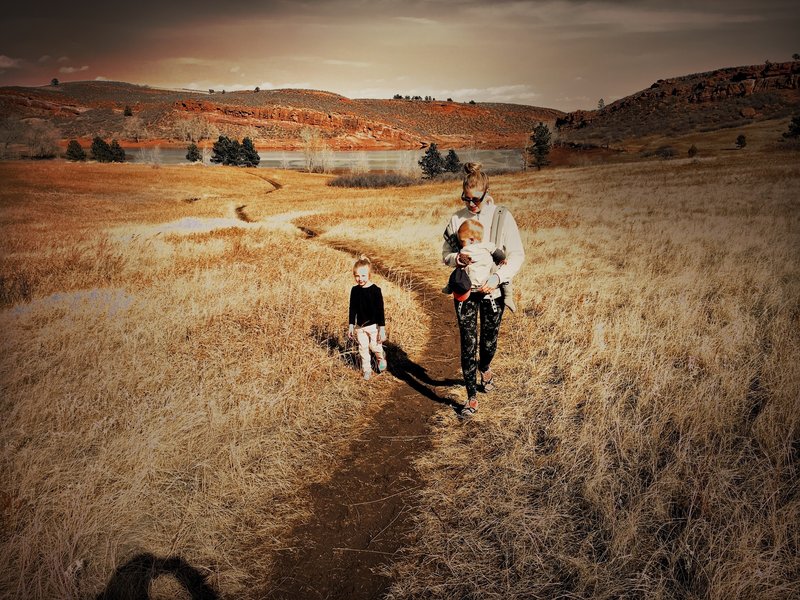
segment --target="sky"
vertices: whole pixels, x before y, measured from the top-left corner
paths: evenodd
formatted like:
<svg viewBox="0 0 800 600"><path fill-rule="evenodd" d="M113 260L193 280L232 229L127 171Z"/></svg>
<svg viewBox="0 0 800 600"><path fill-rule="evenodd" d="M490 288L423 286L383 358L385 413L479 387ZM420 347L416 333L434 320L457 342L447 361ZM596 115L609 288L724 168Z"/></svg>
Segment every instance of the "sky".
<svg viewBox="0 0 800 600"><path fill-rule="evenodd" d="M800 3L795 0L726 0L722 1L654 0L543 0L456 0L311 0L299 1L139 0L127 2L84 0L78 3L45 0L37 2L16 2L0 10L0 85L46 86L54 76L61 81L114 80L157 87L223 90L293 88L325 90L353 98L391 98L394 94L428 96L443 100L518 103L565 110L596 108L600 97L607 103L649 87L655 80L733 66L785 61L800 51Z"/></svg>

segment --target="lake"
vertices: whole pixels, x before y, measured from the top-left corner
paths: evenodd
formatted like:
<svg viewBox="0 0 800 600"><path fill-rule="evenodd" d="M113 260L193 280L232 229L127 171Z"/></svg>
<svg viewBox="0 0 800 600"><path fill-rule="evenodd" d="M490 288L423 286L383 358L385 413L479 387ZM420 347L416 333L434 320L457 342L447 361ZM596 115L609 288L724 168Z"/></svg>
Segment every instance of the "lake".
<svg viewBox="0 0 800 600"><path fill-rule="evenodd" d="M424 150L376 150L372 151L330 151L325 155L329 170L333 171L388 172L398 172L419 174L420 170L417 161L424 155ZM522 170L521 150L483 150L455 150L461 162L481 162L485 170ZM132 162L158 163L166 165L187 164L185 148L159 148L153 149L125 148L128 160ZM261 161L258 167L302 170L306 167L304 155L301 151L259 151ZM441 154L446 157L446 150ZM208 162L209 155L204 159Z"/></svg>

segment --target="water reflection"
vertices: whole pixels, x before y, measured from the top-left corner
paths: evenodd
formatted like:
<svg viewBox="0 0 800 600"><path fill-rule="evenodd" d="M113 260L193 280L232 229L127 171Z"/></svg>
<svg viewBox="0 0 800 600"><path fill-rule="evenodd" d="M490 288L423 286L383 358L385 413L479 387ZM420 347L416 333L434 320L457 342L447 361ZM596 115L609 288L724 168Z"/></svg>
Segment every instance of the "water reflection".
<svg viewBox="0 0 800 600"><path fill-rule="evenodd" d="M418 161L423 154L424 150L376 150L372 151L331 151L326 158L332 171L395 172L419 173ZM482 163L485 170L522 170L522 151L518 149L486 150L455 150L461 162L473 161ZM140 163L157 163L166 165L189 164L186 158L187 148L167 148L149 149L125 148L129 161ZM259 151L261 161L258 167L301 170L306 168L305 159L302 151ZM448 149L439 148L444 157ZM210 158L210 153L206 153L205 162Z"/></svg>

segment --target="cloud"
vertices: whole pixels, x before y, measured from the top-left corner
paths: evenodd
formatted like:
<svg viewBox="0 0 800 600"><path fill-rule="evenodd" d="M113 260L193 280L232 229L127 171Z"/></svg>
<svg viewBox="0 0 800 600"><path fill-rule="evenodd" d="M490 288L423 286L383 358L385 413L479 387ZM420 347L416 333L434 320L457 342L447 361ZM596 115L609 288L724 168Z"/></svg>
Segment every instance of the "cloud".
<svg viewBox="0 0 800 600"><path fill-rule="evenodd" d="M49 55L42 55L38 60L39 63L44 63L50 61L52 57Z"/></svg>
<svg viewBox="0 0 800 600"><path fill-rule="evenodd" d="M62 56L57 59L57 62L62 63L67 62L71 59L70 58L66 56Z"/></svg>
<svg viewBox="0 0 800 600"><path fill-rule="evenodd" d="M369 67L372 63L367 62L355 61L342 60L334 59L326 59L322 61L325 65L338 66L343 66L361 68Z"/></svg>
<svg viewBox="0 0 800 600"><path fill-rule="evenodd" d="M5 55L0 55L0 68L20 68L22 65L22 60L9 57Z"/></svg>
<svg viewBox="0 0 800 600"><path fill-rule="evenodd" d="M540 97L540 94L534 91L531 85L523 84L512 84L514 85L494 86L483 88L465 88L441 91L441 97L451 97L455 99L474 99L479 101L490 102L529 103ZM437 94L435 97L440 98Z"/></svg>
<svg viewBox="0 0 800 600"><path fill-rule="evenodd" d="M413 24L421 25L426 26L432 25L436 25L439 23L434 20L426 18L413 17L399 16L400 17L395 17L395 19Z"/></svg>
<svg viewBox="0 0 800 600"><path fill-rule="evenodd" d="M289 82L277 84L267 81L262 82L255 85L231 84L214 84L195 81L178 87L185 89L203 91L210 89L214 89L218 93L224 90L227 92L244 91L252 91L256 86L261 90L286 89L312 89L313 85L308 82Z"/></svg>
<svg viewBox="0 0 800 600"><path fill-rule="evenodd" d="M402 89L402 94L412 96L431 96L439 101L450 98L458 102L465 102L470 101L527 104L533 104L541 99L541 95L529 85L519 84L479 88L435 89L427 88L423 89L415 88ZM380 87L337 89L338 93L350 98L392 98L399 90Z"/></svg>
<svg viewBox="0 0 800 600"><path fill-rule="evenodd" d="M111 81L110 79L104 76L97 76L96 78L95 76L95 81Z"/></svg>
<svg viewBox="0 0 800 600"><path fill-rule="evenodd" d="M710 30L727 28L732 26L765 21L768 8L754 7L752 2L719 2L715 3L663 2L659 0L644 1L636 3L625 0L550 0L543 2L512 1L469 6L463 9L475 19L495 24L499 23L545 31L559 32L573 38L594 37L599 33L611 34L615 32L634 33L684 32L688 30Z"/></svg>
<svg viewBox="0 0 800 600"><path fill-rule="evenodd" d="M69 74L85 71L89 69L89 65L84 65L80 67L61 67L59 70L60 73Z"/></svg>
<svg viewBox="0 0 800 600"><path fill-rule="evenodd" d="M213 67L218 67L223 65L222 61L210 59L206 59L191 57L176 57L172 58L168 58L162 59L162 63L175 65L178 66L190 66Z"/></svg>

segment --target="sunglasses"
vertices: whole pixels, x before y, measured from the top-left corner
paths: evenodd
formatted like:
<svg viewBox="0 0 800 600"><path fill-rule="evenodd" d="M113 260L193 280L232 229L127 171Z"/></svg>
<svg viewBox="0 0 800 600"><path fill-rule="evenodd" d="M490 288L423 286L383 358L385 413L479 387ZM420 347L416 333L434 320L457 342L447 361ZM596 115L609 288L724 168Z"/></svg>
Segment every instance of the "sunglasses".
<svg viewBox="0 0 800 600"><path fill-rule="evenodd" d="M467 197L463 191L462 193L461 200L467 203L471 203L477 205L481 203L484 199L487 193L488 189L483 192L480 198L474 197Z"/></svg>

